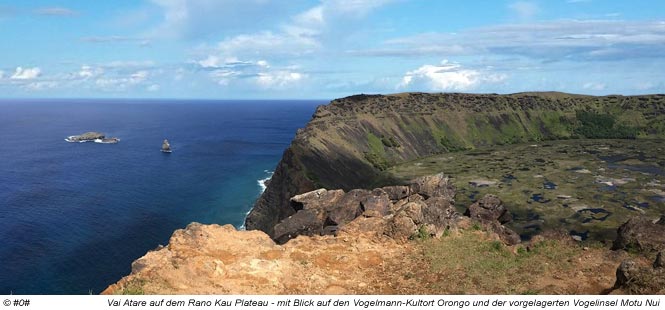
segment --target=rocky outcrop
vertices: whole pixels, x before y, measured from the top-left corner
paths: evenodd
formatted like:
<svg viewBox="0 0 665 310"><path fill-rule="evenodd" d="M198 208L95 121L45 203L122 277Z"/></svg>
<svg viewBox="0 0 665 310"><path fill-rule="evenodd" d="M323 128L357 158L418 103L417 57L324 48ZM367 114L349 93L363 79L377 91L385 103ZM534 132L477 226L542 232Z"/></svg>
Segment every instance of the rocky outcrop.
<svg viewBox="0 0 665 310"><path fill-rule="evenodd" d="M468 207L464 214L472 219L481 223L486 230L491 231L497 234L503 242L509 245L514 245L520 242L520 237L517 233L502 225L512 221L512 217L500 199L496 196L488 194L483 197L479 200Z"/></svg>
<svg viewBox="0 0 665 310"><path fill-rule="evenodd" d="M665 250L665 224L662 220L655 223L651 219L644 217L636 217L630 219L618 228L616 241L615 239L612 249L617 250L622 249L631 252L639 252L644 253L655 252Z"/></svg>
<svg viewBox="0 0 665 310"><path fill-rule="evenodd" d="M594 97L557 93L525 93L506 95L484 94L441 94L405 93L392 95L360 95L334 100L328 105L318 107L310 122L298 132L277 167L269 186L258 200L246 220L246 228L263 230L273 237L275 224L298 212L290 202L291 197L320 188L338 188L347 191L356 188L368 189L391 184L403 184L401 180L395 180L383 171L386 167L434 154L490 145L582 137L636 137L637 132L649 137L664 137L665 131L659 124L665 121L665 95L623 97L619 96ZM395 188L395 192L386 191L391 200L399 200L411 194ZM602 130L589 130L597 127L596 115L604 120ZM428 193L419 193L427 200Z"/></svg>
<svg viewBox="0 0 665 310"><path fill-rule="evenodd" d="M80 135L69 136L66 140L69 142L82 142L93 141L97 139L105 139L105 135L103 133L97 132L87 132Z"/></svg>
<svg viewBox="0 0 665 310"><path fill-rule="evenodd" d="M68 142L91 142L107 144L113 144L118 143L121 139L114 137L108 138L107 139L103 133L95 132L86 132L86 133L79 135L70 136L64 139Z"/></svg>
<svg viewBox="0 0 665 310"><path fill-rule="evenodd" d="M398 281L389 279L389 274L381 275L376 272L383 268L397 269L412 250L409 244L399 244L389 239L366 238L356 231L341 234L339 238L329 236L297 238L284 245L278 245L266 234L260 231L238 231L231 225L205 225L194 223L173 233L167 246L148 253L133 263L131 274L107 288L102 294L271 294L361 294L369 292L394 294Z"/></svg>
<svg viewBox="0 0 665 310"><path fill-rule="evenodd" d="M436 175L423 177L413 180L409 186L391 186L369 190L356 189L349 191L320 189L294 196L291 200L291 205L297 212L276 224L274 228L274 238L279 244L301 235L313 236L318 235L333 234L359 217L370 218L378 218L380 223L375 223L375 233L383 234L398 240L405 240L413 237L417 234L431 236L441 235L445 230L455 226L460 215L455 211L454 204L455 189L447 177L441 173Z"/></svg>
<svg viewBox="0 0 665 310"><path fill-rule="evenodd" d="M665 294L665 269L663 265L663 256L665 253L662 251L657 254L656 260L650 265L641 264L633 260L626 260L621 263L616 272L616 281L613 288L617 293L640 294Z"/></svg>

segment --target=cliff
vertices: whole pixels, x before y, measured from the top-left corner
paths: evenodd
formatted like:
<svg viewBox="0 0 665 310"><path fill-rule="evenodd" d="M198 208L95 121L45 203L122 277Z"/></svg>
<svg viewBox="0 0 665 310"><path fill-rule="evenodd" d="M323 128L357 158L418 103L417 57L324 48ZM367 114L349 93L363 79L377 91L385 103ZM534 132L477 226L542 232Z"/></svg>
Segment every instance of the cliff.
<svg viewBox="0 0 665 310"><path fill-rule="evenodd" d="M280 221L296 213L297 209L289 200L292 196L323 187L349 190L353 188L370 188L399 182L384 171L387 167L439 153L450 152L490 145L561 139L588 138L623 138L636 139L665 137L665 95L625 96L587 96L550 92L540 93L522 93L506 95L486 94L442 94L408 93L389 95L359 95L333 100L330 104L318 107L308 125L299 131L276 168L270 183L245 221L247 229L259 229L274 237L274 227Z"/></svg>

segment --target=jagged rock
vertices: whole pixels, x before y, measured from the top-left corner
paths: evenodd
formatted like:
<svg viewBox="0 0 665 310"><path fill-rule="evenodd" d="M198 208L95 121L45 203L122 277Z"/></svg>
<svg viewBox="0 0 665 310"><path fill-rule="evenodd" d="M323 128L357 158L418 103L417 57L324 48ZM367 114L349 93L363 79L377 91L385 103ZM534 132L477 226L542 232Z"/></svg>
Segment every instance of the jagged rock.
<svg viewBox="0 0 665 310"><path fill-rule="evenodd" d="M442 173L440 173L435 175L422 177L413 180L410 185L410 189L411 193L416 193L421 195L426 199L432 197L448 197L453 198L455 193L455 189L448 177L447 177Z"/></svg>
<svg viewBox="0 0 665 310"><path fill-rule="evenodd" d="M512 217L500 199L496 196L488 194L468 207L464 214L472 219L479 222L488 230L497 234L503 242L509 245L514 245L520 242L519 234L502 225L511 221Z"/></svg>
<svg viewBox="0 0 665 310"><path fill-rule="evenodd" d="M442 235L445 230L457 225L460 215L456 210L453 204L448 199L441 197L434 197L424 201L427 207L422 210L424 222L429 224L428 228L431 234L438 236Z"/></svg>
<svg viewBox="0 0 665 310"><path fill-rule="evenodd" d="M413 194L406 198L407 203L408 202L416 202L425 200L426 199L422 196L418 194Z"/></svg>
<svg viewBox="0 0 665 310"><path fill-rule="evenodd" d="M465 213L465 215L483 222L499 221L502 224L512 221L512 217L500 199L496 196L488 194L476 202L469 206Z"/></svg>
<svg viewBox="0 0 665 310"><path fill-rule="evenodd" d="M309 209L320 209L318 210L329 209L336 202L345 195L344 190L327 190L322 188L309 192L298 195L291 198L291 203L292 207L296 210Z"/></svg>
<svg viewBox="0 0 665 310"><path fill-rule="evenodd" d="M413 221L416 225L420 225L424 223L423 210L427 208L424 202L418 201L420 202L410 202L406 204L403 208L403 213Z"/></svg>
<svg viewBox="0 0 665 310"><path fill-rule="evenodd" d="M386 192L388 195L390 200L396 201L399 200L403 199L407 197L411 194L409 186L386 186L388 187L383 187L382 190Z"/></svg>
<svg viewBox="0 0 665 310"><path fill-rule="evenodd" d="M487 229L497 234L504 243L508 245L515 245L520 243L521 239L519 235L514 231L504 226L497 221L493 221L486 226L486 230Z"/></svg>
<svg viewBox="0 0 665 310"><path fill-rule="evenodd" d="M613 288L614 290L618 289L624 291L620 293L639 294L661 294L665 293L665 269L660 267L643 266L632 260L626 260L621 263L616 272L616 281ZM661 262L659 263L659 257L652 265L657 266L655 265L662 263L662 258L660 258Z"/></svg>
<svg viewBox="0 0 665 310"><path fill-rule="evenodd" d="M310 209L304 209L298 211L293 215L283 220L274 227L275 241L281 244L285 243L286 241L299 235L308 235L308 236L320 234L323 228L324 223L320 215L316 210Z"/></svg>
<svg viewBox="0 0 665 310"><path fill-rule="evenodd" d="M648 252L665 250L665 224L654 223L649 219L645 217L635 217L630 219L625 223L619 227L616 240L614 241L612 249L617 250L621 249L640 252Z"/></svg>
<svg viewBox="0 0 665 310"><path fill-rule="evenodd" d="M336 225L342 225L351 221L362 214L361 201L366 199L371 194L366 190L356 189L350 191L340 198L331 208L328 213L328 217L327 221Z"/></svg>
<svg viewBox="0 0 665 310"><path fill-rule="evenodd" d="M383 218L379 217L359 217L339 229L344 232L348 235L365 234L370 234L376 236L376 237L384 235L387 225L387 220Z"/></svg>
<svg viewBox="0 0 665 310"><path fill-rule="evenodd" d="M404 241L411 237L416 233L418 228L413 219L408 216L404 213L401 213L392 218L389 222L385 230L385 234L396 240Z"/></svg>
<svg viewBox="0 0 665 310"><path fill-rule="evenodd" d="M361 201L361 206L363 210L363 215L370 217L382 217L389 214L391 207L391 200L389 194L382 189L374 189L371 194Z"/></svg>
<svg viewBox="0 0 665 310"><path fill-rule="evenodd" d="M616 281L614 285L615 289L621 287L630 282L635 276L638 272L639 269L636 262L627 260L621 263L616 272Z"/></svg>

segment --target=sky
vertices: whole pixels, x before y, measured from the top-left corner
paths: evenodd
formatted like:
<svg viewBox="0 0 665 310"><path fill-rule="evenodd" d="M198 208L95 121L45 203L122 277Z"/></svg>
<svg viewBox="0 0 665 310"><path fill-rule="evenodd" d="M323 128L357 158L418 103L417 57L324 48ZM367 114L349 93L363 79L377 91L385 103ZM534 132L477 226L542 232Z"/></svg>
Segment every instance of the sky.
<svg viewBox="0 0 665 310"><path fill-rule="evenodd" d="M48 1L44 0L16 1L0 0L0 98L189 98L212 99L330 99L362 93L395 93L409 91L489 93L510 93L526 91L558 91L596 95L665 93L665 1L557 0L490 1L372 0L127 0L101 1L79 0Z"/></svg>

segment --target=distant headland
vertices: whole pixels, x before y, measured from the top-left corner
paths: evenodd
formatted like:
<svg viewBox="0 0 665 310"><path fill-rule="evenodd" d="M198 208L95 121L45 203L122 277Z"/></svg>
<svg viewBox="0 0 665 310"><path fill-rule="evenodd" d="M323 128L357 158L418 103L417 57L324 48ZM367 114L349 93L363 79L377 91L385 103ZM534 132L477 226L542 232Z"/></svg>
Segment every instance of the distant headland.
<svg viewBox="0 0 665 310"><path fill-rule="evenodd" d="M98 132L87 132L80 135L69 136L64 140L71 143L79 142L77 143L88 142L93 142L98 143L109 144L118 143L121 139L114 137L106 138L105 134Z"/></svg>

